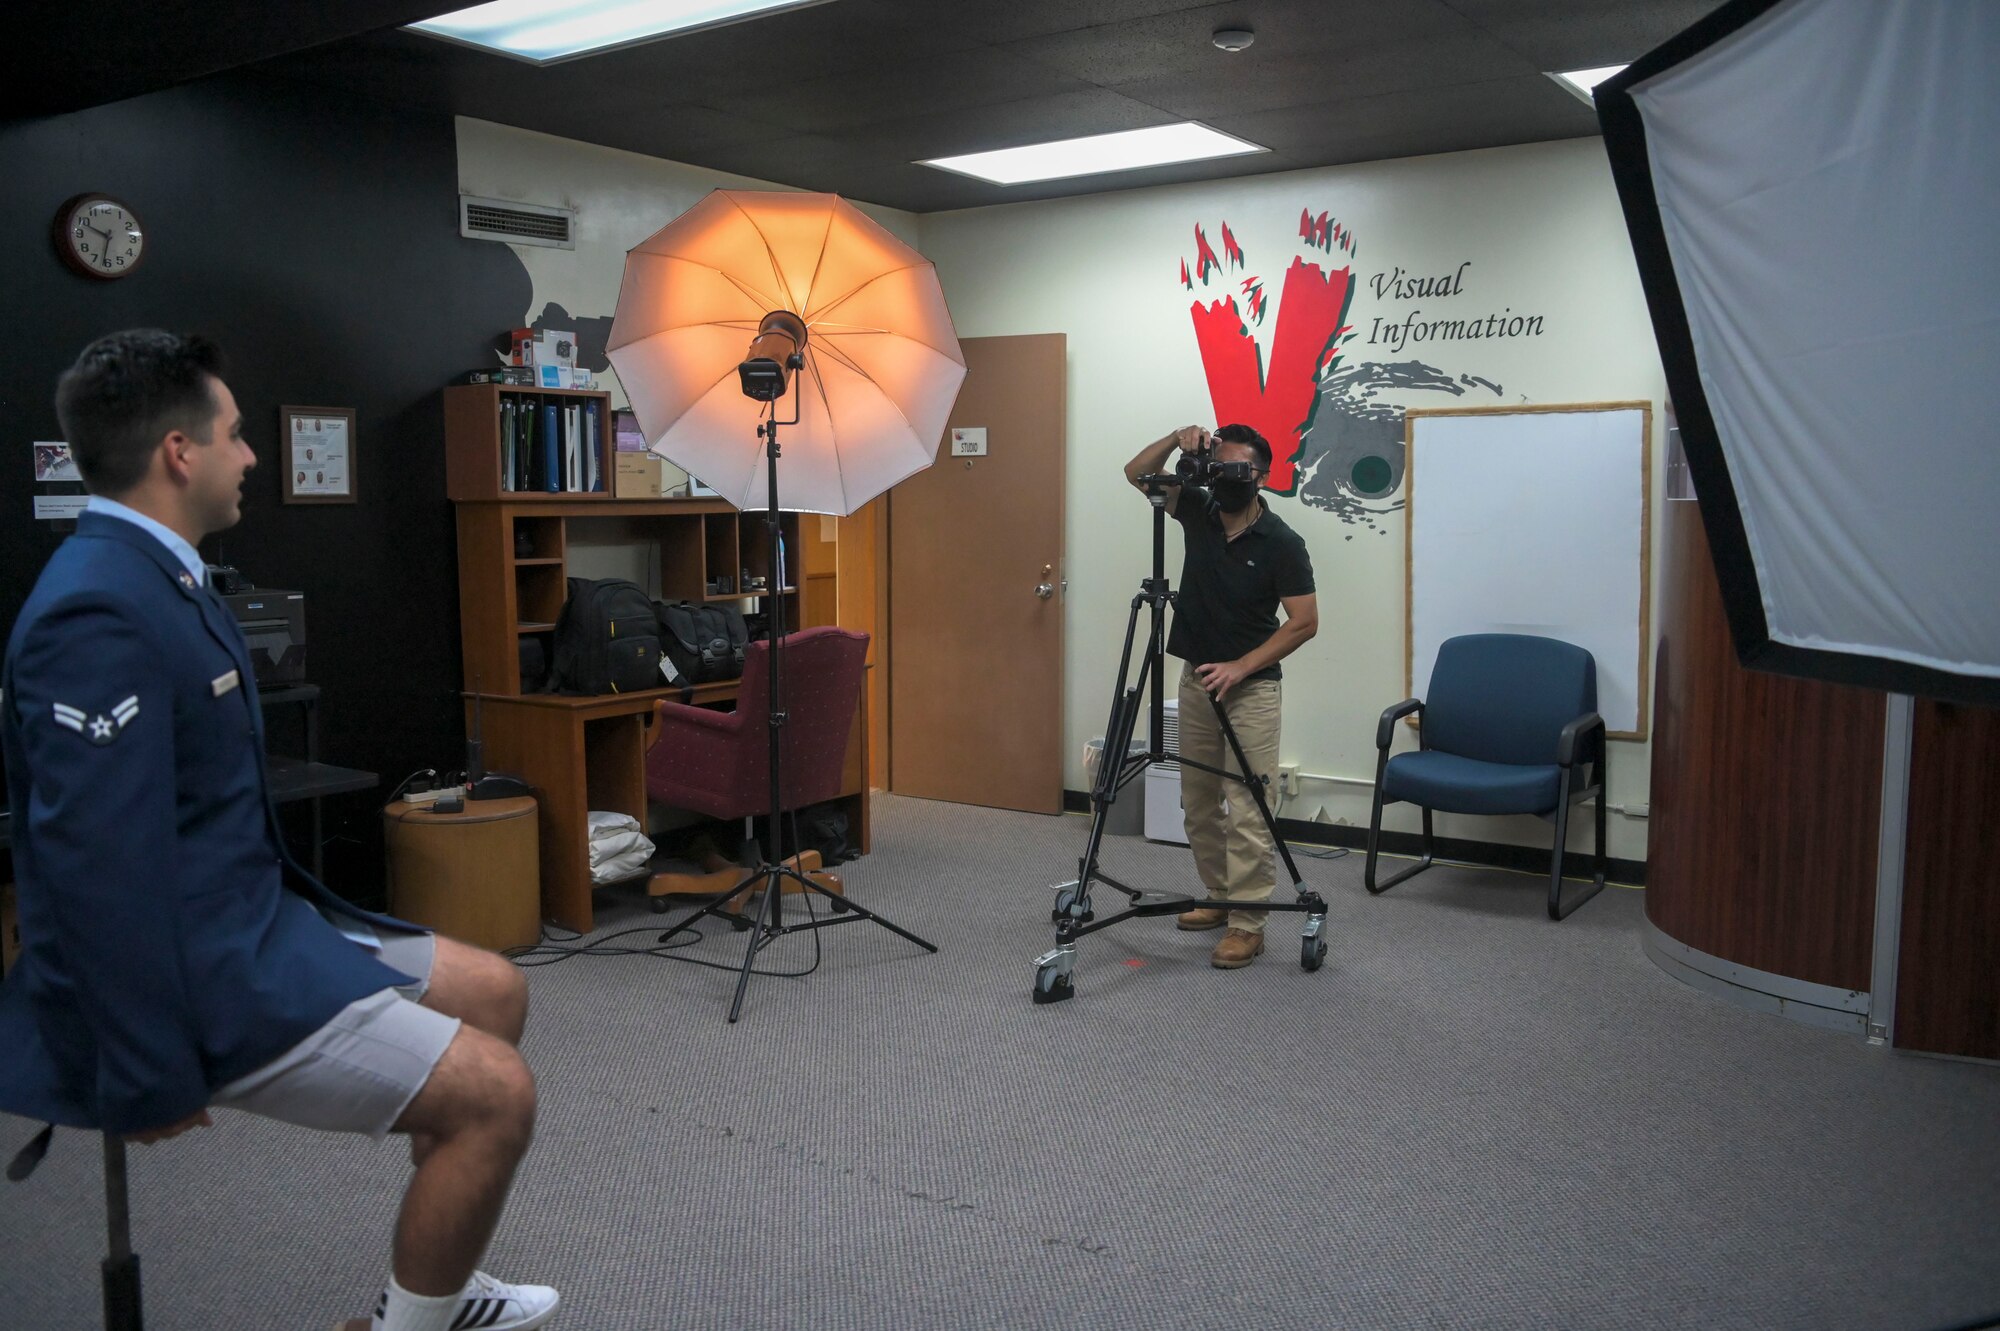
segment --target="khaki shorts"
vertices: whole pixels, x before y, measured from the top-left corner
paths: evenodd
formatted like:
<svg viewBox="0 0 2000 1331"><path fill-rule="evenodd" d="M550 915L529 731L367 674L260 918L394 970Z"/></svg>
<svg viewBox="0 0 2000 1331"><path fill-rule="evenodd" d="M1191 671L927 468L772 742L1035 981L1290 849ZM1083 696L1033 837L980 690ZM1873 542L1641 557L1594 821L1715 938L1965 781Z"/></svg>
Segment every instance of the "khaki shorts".
<svg viewBox="0 0 2000 1331"><path fill-rule="evenodd" d="M423 1086L461 1026L460 1021L418 1004L428 985L435 953L435 938L428 935L395 935L382 940L379 958L393 969L418 977L415 984L381 990L349 1004L325 1025L271 1063L215 1091L210 1107L236 1109L303 1127L368 1135L378 1140L387 1135Z"/></svg>

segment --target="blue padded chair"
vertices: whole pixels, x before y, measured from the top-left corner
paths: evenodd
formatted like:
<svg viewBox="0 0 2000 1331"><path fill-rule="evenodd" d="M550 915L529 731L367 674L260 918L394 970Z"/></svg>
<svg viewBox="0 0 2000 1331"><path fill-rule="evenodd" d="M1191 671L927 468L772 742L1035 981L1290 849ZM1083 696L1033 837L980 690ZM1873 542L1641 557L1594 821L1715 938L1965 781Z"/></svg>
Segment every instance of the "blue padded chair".
<svg viewBox="0 0 2000 1331"><path fill-rule="evenodd" d="M1605 881L1606 805L1604 795L1605 726L1597 711L1595 662L1587 650L1558 640L1530 635L1480 634L1449 638L1439 649L1427 700L1408 699L1384 711L1377 730L1378 761L1364 876L1368 892L1379 895L1434 863L1432 810L1470 814L1532 814L1553 819L1555 829L1548 902L1549 918L1560 921L1603 888ZM1420 862L1377 885L1377 856L1383 804L1398 801L1422 807L1422 854ZM1561 885L1570 805L1595 796L1596 868L1592 884L1564 903ZM1413 713L1418 717L1420 749L1390 757L1395 722Z"/></svg>

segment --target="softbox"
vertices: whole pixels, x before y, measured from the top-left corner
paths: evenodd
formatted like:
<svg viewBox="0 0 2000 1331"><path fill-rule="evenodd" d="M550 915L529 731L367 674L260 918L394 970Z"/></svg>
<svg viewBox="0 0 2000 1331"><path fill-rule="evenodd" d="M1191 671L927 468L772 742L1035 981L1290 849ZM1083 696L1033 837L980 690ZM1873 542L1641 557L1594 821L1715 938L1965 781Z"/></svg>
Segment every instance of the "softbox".
<svg viewBox="0 0 2000 1331"><path fill-rule="evenodd" d="M1987 0L1926 0L1922 3L1735 0L1596 88L1595 98L1739 658L1757 669L1957 701L2000 705L2000 594L1993 583L2000 538L2000 104L2000 5Z"/></svg>

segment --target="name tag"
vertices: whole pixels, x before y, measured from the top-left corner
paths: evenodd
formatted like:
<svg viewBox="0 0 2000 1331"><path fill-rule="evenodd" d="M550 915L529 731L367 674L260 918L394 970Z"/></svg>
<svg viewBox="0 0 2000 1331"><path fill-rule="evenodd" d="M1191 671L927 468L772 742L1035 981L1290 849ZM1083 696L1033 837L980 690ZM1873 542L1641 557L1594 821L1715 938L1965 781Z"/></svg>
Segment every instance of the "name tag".
<svg viewBox="0 0 2000 1331"><path fill-rule="evenodd" d="M213 696L220 697L240 686L240 674L238 670L232 669L212 681L212 688Z"/></svg>

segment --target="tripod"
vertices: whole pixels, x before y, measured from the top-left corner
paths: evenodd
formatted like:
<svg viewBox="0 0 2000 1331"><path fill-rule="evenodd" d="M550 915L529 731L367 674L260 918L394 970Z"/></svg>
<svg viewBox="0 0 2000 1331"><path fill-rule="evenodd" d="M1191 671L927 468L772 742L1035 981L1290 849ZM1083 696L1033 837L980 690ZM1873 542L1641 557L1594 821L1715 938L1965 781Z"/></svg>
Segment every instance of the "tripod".
<svg viewBox="0 0 2000 1331"><path fill-rule="evenodd" d="M1120 790L1154 763L1176 762L1240 784L1248 791L1291 878L1298 900L1291 903L1259 903L1256 910L1306 913L1299 964L1308 972L1320 969L1328 949L1324 936L1326 904L1316 892L1304 887L1289 848L1278 832L1263 788L1268 778L1254 775L1235 730L1220 700L1211 694L1208 699L1239 770L1231 773L1166 752L1164 741L1164 676L1165 612L1174 595L1164 573L1164 533L1166 492L1177 481L1170 475L1146 475L1138 478L1152 506L1152 572L1132 601L1102 754L1091 791L1094 818L1076 881L1059 885L1051 919L1056 925L1056 947L1037 958L1033 998L1038 1005L1072 998L1076 939L1132 918L1174 914L1213 904L1205 899L1145 893L1103 873L1097 861L1110 808ZM1093 882L1101 882L1128 897L1129 909L1101 920L1095 918L1090 892ZM1148 638L1137 681L1127 685L1141 608L1150 610ZM1147 752L1129 753L1141 701L1150 690L1151 712Z"/></svg>
<svg viewBox="0 0 2000 1331"><path fill-rule="evenodd" d="M780 676L785 623L778 498L779 420L772 418L757 427L767 455L767 510L771 619L771 646L767 676L769 832L775 855L766 859L754 834L744 845L743 860L750 867L745 883L762 878L763 886L728 1018L732 1024L738 1020L758 952L783 936L866 919L935 954L937 946L834 892L783 861L781 755L781 734L788 717L781 704ZM835 913L819 918L808 907L806 919L792 924L783 920L782 899L786 880L827 898ZM741 889L717 898L659 936L661 944L707 917L720 914Z"/></svg>

